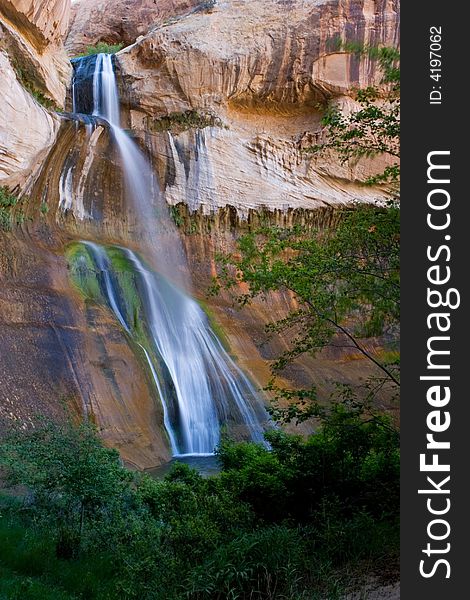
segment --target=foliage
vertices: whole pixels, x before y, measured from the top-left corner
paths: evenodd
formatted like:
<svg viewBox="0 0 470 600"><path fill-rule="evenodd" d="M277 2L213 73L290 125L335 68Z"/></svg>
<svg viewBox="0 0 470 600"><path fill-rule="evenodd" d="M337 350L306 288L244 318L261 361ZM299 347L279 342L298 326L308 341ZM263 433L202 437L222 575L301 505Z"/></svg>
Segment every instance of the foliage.
<svg viewBox="0 0 470 600"><path fill-rule="evenodd" d="M171 131L174 133L180 133L189 129L203 129L207 127L224 127L222 121L214 115L209 113L202 113L196 110L190 110L183 112L175 112L155 120L150 123L150 128L156 132Z"/></svg>
<svg viewBox="0 0 470 600"><path fill-rule="evenodd" d="M400 173L399 161L400 151L400 87L399 52L393 48L364 47L349 44L342 46L344 50L360 55L366 55L371 59L378 61L383 73L382 87L372 86L357 90L355 98L360 107L348 114L342 112L335 104L329 103L322 120L323 130L320 135L324 140L307 149L307 152L320 153L330 150L336 152L342 163L355 162L361 158L382 155L390 156L393 162L382 171L368 178L365 183L369 184L388 183L397 189Z"/></svg>
<svg viewBox="0 0 470 600"><path fill-rule="evenodd" d="M34 76L26 69L21 66L15 60L12 65L18 79L22 85L33 97L38 103L48 110L59 111L60 107L49 97L44 94L44 92L39 89L35 82Z"/></svg>
<svg viewBox="0 0 470 600"><path fill-rule="evenodd" d="M179 209L179 205L170 205L169 210L170 216L176 227L179 228L183 227L184 223L184 218L181 214Z"/></svg>
<svg viewBox="0 0 470 600"><path fill-rule="evenodd" d="M67 558L76 555L81 545L84 528L94 527L97 522L102 528L107 520L116 518L120 505L125 499L130 477L120 466L118 453L102 446L91 423L83 423L76 427L68 420L64 425L47 422L28 431L19 428L7 437L0 448L0 462L8 468L8 482L25 485L32 490L38 514L44 513L46 519L54 518L58 532L57 545L57 556Z"/></svg>
<svg viewBox="0 0 470 600"><path fill-rule="evenodd" d="M273 430L266 435L272 450L250 444L222 444L219 450L219 457L223 466L222 477L234 494L251 506L258 518L266 522L277 522L285 518L304 524L317 519L326 504L333 508L336 515L343 518L362 511L376 518L396 515L399 501L399 435L387 417L367 414L363 406L336 403L322 415L323 426L319 432L305 440L300 436L288 435L279 430Z"/></svg>
<svg viewBox="0 0 470 600"><path fill-rule="evenodd" d="M0 463L11 481L28 487L27 503L0 497L0 572L4 575L0 590L14 598L96 598L154 600L249 598L335 598L346 583L340 572L356 578L367 560L368 568L395 560L397 550L398 464L398 435L385 417L370 418L360 407L339 403L322 417L323 427L306 440L277 431L269 435L272 451L252 443L236 444L224 439L218 454L223 472L207 479L185 465L177 464L164 480L155 480L144 474L130 474L118 464L116 453L101 446L91 425L55 425L45 421L31 431L16 432L0 444ZM73 552L63 553L63 528L81 535ZM85 516L82 528L78 524L84 509Z"/></svg>
<svg viewBox="0 0 470 600"><path fill-rule="evenodd" d="M13 212L14 210L22 201L15 195L5 186L0 186L0 230L7 231L11 231L14 224L21 224L25 220L24 214L20 211Z"/></svg>
<svg viewBox="0 0 470 600"><path fill-rule="evenodd" d="M112 575L112 564L108 555L95 555L91 557L84 556L73 560L65 560L56 558L56 533L53 529L39 528L32 519L26 515L18 501L14 510L12 505L7 511L0 500L0 538L2 542L0 546L0 598L11 600L69 600L73 598L108 598L113 597L105 592L111 587L109 583Z"/></svg>
<svg viewBox="0 0 470 600"><path fill-rule="evenodd" d="M43 94L41 91L31 87L32 88L27 88L36 101L40 104L45 108L54 111L59 111L60 109L55 102Z"/></svg>
<svg viewBox="0 0 470 600"><path fill-rule="evenodd" d="M385 207L359 205L352 210L346 210L336 230L316 231L296 227L292 229L266 228L239 238L237 253L219 257L219 273L210 292L217 293L224 287L235 294L241 283L248 285L248 291L234 296L242 307L254 298L278 290L288 290L294 294L298 307L281 320L267 325L270 334L284 334L289 336L291 346L273 363L273 374L282 371L291 361L304 354L313 354L328 345L347 348L365 357L375 365L385 380L395 385L399 384L397 366L384 364L367 350L360 340L365 337L387 333L393 336L399 320L400 293L399 282L399 208L395 203ZM311 389L292 392L296 397L314 399L315 391Z"/></svg>
<svg viewBox="0 0 470 600"><path fill-rule="evenodd" d="M98 54L114 54L120 51L124 47L124 43L110 44L103 42L98 42L97 44L92 46L88 46L84 52L76 56L76 58Z"/></svg>

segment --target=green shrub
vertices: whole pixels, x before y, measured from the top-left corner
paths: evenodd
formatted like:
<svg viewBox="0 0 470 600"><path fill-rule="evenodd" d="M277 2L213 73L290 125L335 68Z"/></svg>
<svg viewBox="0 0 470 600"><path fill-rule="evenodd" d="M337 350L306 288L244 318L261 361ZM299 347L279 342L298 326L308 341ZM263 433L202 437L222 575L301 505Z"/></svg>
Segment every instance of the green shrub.
<svg viewBox="0 0 470 600"><path fill-rule="evenodd" d="M124 47L124 43L110 44L104 42L100 42L93 46L88 46L84 52L77 55L77 58L80 57L103 53L108 54L114 54L120 51Z"/></svg>
<svg viewBox="0 0 470 600"><path fill-rule="evenodd" d="M204 0L198 7L199 10L204 10L209 12L213 10L217 4L217 0Z"/></svg>
<svg viewBox="0 0 470 600"><path fill-rule="evenodd" d="M15 223L18 224L24 222L24 214L20 212L16 214L16 220L14 217L14 209L20 202L17 196L11 193L7 187L3 186L0 189L0 230L6 231L10 231Z"/></svg>
<svg viewBox="0 0 470 600"><path fill-rule="evenodd" d="M207 127L215 127L224 128L223 122L217 116L207 113L202 113L195 110L189 110L184 112L175 112L150 122L149 126L151 130L157 132L170 131L174 133L180 133L190 129L203 129Z"/></svg>
<svg viewBox="0 0 470 600"><path fill-rule="evenodd" d="M25 505L0 496L0 568L5 574L3 585L12 598L94 598L154 600L286 599L313 600L340 598L348 581L394 563L398 553L398 435L385 417L366 418L362 409L338 404L325 416L318 432L306 439L273 430L268 436L272 449L252 443L235 443L224 439L218 454L222 469L219 475L206 478L187 466L177 463L163 480L155 480L144 474L131 474L119 465L116 453L103 447L91 425L39 423L33 431L17 431L0 443L0 463L10 481L28 486L30 502Z"/></svg>
<svg viewBox="0 0 470 600"><path fill-rule="evenodd" d="M335 514L338 518L345 519L364 510L377 520L397 517L399 504L399 436L386 417L376 416L367 420L360 409L350 410L337 403L325 419L321 430L307 439L286 434L279 430L269 432L266 436L271 445L271 451L252 443L236 444L224 441L218 450L223 469L221 476L225 483L240 500L248 503L263 522L278 522L285 518L293 519L299 523L307 523L315 519L323 509L326 502L336 506Z"/></svg>

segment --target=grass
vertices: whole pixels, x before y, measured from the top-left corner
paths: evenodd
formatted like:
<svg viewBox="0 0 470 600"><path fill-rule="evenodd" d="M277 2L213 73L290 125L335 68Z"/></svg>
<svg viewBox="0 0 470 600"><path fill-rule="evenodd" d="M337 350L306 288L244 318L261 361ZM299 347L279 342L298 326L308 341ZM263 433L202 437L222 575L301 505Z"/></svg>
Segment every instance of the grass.
<svg viewBox="0 0 470 600"><path fill-rule="evenodd" d="M77 55L75 58L78 58L102 53L109 54L114 54L120 51L124 47L124 43L113 44L109 44L104 42L100 42L93 46L88 46L84 52Z"/></svg>
<svg viewBox="0 0 470 600"><path fill-rule="evenodd" d="M398 555L398 539L396 527L353 523L343 532L349 542L347 549L346 563L343 567L333 566L331 553L316 549L317 540L312 540L300 529L285 526L267 527L254 531L241 533L227 543L215 548L210 561L194 565L185 584L187 597L193 600L202 599L248 597L248 591L240 596L240 589L254 586L253 574L247 570L260 570L258 584L274 595L264 596L301 600L342 600L347 590L356 589L370 572L387 572L390 556L383 549L384 539ZM56 533L51 529L39 528L22 509L19 500L5 502L0 499L0 600L114 600L136 596L122 594L123 589L119 583L120 575L110 554L89 551L72 560L58 559L55 551ZM285 591L278 596L274 594L278 585ZM358 529L357 534L351 531L351 526ZM203 592L213 589L213 594ZM177 598L182 598L180 589Z"/></svg>

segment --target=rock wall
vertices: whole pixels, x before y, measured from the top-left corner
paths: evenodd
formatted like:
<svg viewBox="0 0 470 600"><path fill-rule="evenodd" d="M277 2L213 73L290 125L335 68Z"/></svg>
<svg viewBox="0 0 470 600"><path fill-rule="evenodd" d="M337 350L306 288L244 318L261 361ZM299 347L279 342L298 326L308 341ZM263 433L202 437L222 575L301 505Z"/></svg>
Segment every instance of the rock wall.
<svg viewBox="0 0 470 600"><path fill-rule="evenodd" d="M313 208L347 204L357 200L373 202L384 195L384 190L363 187L360 182L389 163L386 158L365 159L352 166L339 164L336 156L315 157L303 151L320 136L322 108L331 99L350 108L354 103L350 96L355 88L380 82L382 76L375 62L338 49L339 41L370 45L397 46L399 33L398 3L394 0L297 0L260 2L232 0L218 3L211 11L193 12L156 29L116 55L122 77L122 92L130 113L129 127L140 132L143 142L159 162L167 161L165 186L167 202L176 205L183 197L193 211L202 206L206 213L231 205L244 214L250 209L267 207L273 210L303 207ZM165 136L152 134L166 129ZM193 126L199 119L199 130Z"/></svg>
<svg viewBox="0 0 470 600"><path fill-rule="evenodd" d="M163 416L150 380L124 334L108 311L89 303L71 285L64 256L65 238L54 237L55 249L51 244L53 232L45 217L32 224L27 235L8 236L7 244L0 238L0 411L0 433L12 421L29 427L39 415L61 420L65 414L78 418L85 414L96 423L105 442L119 450L125 463L136 468L149 468L168 460L169 454L163 427Z"/></svg>
<svg viewBox="0 0 470 600"><path fill-rule="evenodd" d="M119 42L125 33L130 41L145 31L136 29L140 9L156 27L117 55L124 120L153 164L163 196L182 235L196 296L223 329L230 349L259 386L269 380L269 361L285 348L286 340L266 340L264 325L275 317L281 318L295 302L288 294L277 294L238 313L228 295L208 301L205 294L215 269L215 253L232 250L240 233L260 224L332 226L337 220L336 208L357 200L372 202L384 196L384 190L364 187L359 181L385 163L363 162L352 167L340 166L334 157L315 158L303 152L319 132L321 111L316 104L332 98L350 105L353 87L379 80L374 64L337 50L336 39L393 45L398 41L397 3L393 0L220 0L212 10L192 10L190 2L157 2L155 13L147 0L123 2L80 0L68 44L89 43L86 33L94 33L93 41ZM26 424L38 413L59 417L61 399L78 414L85 412L95 419L106 442L119 449L126 463L143 469L168 459L160 407L142 363L111 313L88 301L71 285L64 256L71 241L83 239L126 245L139 251L133 208L126 202L118 157L105 122L93 128L83 120L56 114L37 103L30 90L61 104L70 67L63 69L63 40L69 8L66 0L0 2L0 67L4 84L0 88L0 185L16 186L24 192L21 223L10 232L0 231L0 420L16 419ZM329 394L332 381L356 382L369 374L364 362L346 354L324 353L295 363L285 375L286 383L317 384L320 396ZM165 24L163 15L180 12ZM368 340L370 350L376 349L377 340Z"/></svg>
<svg viewBox="0 0 470 600"><path fill-rule="evenodd" d="M31 173L36 172L41 166L47 152L54 140L58 129L59 119L44 109L20 83L8 56L4 51L0 51L0 75L2 82L0 90L0 185L7 184L13 187L19 183L23 183Z"/></svg>
<svg viewBox="0 0 470 600"><path fill-rule="evenodd" d="M232 107L237 109L259 107L265 113L270 110L280 112L306 106L312 109L315 102L329 95L349 92L353 87L366 85L374 81L377 75L375 62L338 50L338 41L355 42L365 45L398 46L399 25L397 0L228 0L218 2L213 10L193 13L155 29L136 44L122 51L119 59L131 90L130 97L131 106L154 116L194 108Z"/></svg>
<svg viewBox="0 0 470 600"><path fill-rule="evenodd" d="M39 2L35 0L18 0L14 2L0 0L0 74L2 81L0 88L0 183L12 187L24 185L28 178L36 173L55 138L58 128L59 118L46 108L64 107L67 88L72 72L62 44L68 27L70 0L50 0Z"/></svg>
<svg viewBox="0 0 470 600"><path fill-rule="evenodd" d="M126 0L79 0L72 5L72 15L70 28L66 43L66 48L72 57L86 50L88 46L93 46L100 42L111 44L119 44L130 45L140 36L148 33L150 28L160 25L175 16L189 12L201 3L200 0L139 0L139 2L130 2Z"/></svg>
<svg viewBox="0 0 470 600"><path fill-rule="evenodd" d="M17 67L37 90L52 100L60 107L64 106L66 91L70 78L71 68L64 49L63 44L68 28L70 13L70 0L16 0L12 2L8 0L0 0L0 20L2 35L2 47L7 46L10 54Z"/></svg>

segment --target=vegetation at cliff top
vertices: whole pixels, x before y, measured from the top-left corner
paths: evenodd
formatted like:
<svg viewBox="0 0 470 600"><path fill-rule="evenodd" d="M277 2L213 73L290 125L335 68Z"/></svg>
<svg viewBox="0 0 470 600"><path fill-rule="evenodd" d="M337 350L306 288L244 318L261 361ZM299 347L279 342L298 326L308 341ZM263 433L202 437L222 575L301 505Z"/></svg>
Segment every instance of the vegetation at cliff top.
<svg viewBox="0 0 470 600"><path fill-rule="evenodd" d="M100 42L93 46L88 46L85 51L79 54L75 58L93 55L102 53L109 54L114 54L120 51L124 47L124 43L113 44L109 44L104 42Z"/></svg>
<svg viewBox="0 0 470 600"><path fill-rule="evenodd" d="M320 431L306 439L273 430L267 435L273 450L251 443L236 444L224 439L217 452L222 472L206 479L185 465L177 464L164 480L155 480L144 474L129 472L120 466L117 452L102 447L91 424L74 425L66 421L61 426L44 421L29 431L19 427L0 443L0 464L9 485L23 485L24 499L0 495L0 597L25 600L42 599L196 600L253 599L332 600L342 598L349 585L374 572L397 575L398 532L397 521L399 482L398 435L387 417L369 416L359 404L338 403L323 415Z"/></svg>

